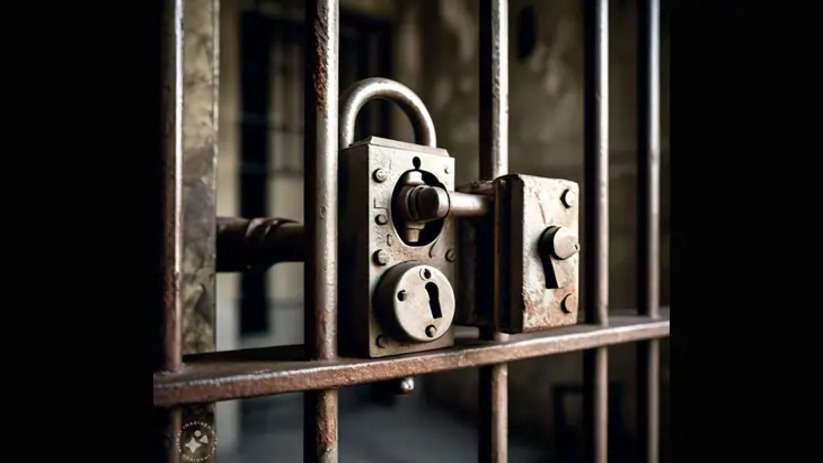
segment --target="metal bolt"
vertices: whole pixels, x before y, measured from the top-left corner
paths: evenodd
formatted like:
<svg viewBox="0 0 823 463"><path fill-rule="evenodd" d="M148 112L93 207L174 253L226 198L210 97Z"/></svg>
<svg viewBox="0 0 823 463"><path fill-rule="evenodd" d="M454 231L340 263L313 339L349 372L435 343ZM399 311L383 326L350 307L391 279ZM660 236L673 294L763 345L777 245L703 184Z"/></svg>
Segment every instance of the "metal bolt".
<svg viewBox="0 0 823 463"><path fill-rule="evenodd" d="M571 189L566 189L561 196L561 200L566 207L567 208L571 208L575 206L576 202L576 196Z"/></svg>
<svg viewBox="0 0 823 463"><path fill-rule="evenodd" d="M432 337L433 337L436 335L437 331L436 327L432 325L428 325L425 330L427 336Z"/></svg>
<svg viewBox="0 0 823 463"><path fill-rule="evenodd" d="M378 214L375 219L377 224L382 225L383 225L387 224L388 220L387 216L384 214Z"/></svg>
<svg viewBox="0 0 823 463"><path fill-rule="evenodd" d="M382 265L386 265L389 261L389 256L387 252L381 249L375 252L373 256L376 263L382 266Z"/></svg>
<svg viewBox="0 0 823 463"><path fill-rule="evenodd" d="M567 259L579 252L580 247L577 236L572 231L565 227L557 227L553 226L548 228L542 236L541 240L546 240L544 249L548 249L555 258L562 260Z"/></svg>
<svg viewBox="0 0 823 463"><path fill-rule="evenodd" d="M399 392L402 394L409 394L414 391L415 384L414 383L414 379L411 377L406 377L401 380L399 386Z"/></svg>
<svg viewBox="0 0 823 463"><path fill-rule="evenodd" d="M456 260L456 251L453 249L448 249L445 256L448 262L453 262Z"/></svg>
<svg viewBox="0 0 823 463"><path fill-rule="evenodd" d="M566 313L571 313L574 308L576 308L577 304L576 296L572 293L565 296L561 302L561 309Z"/></svg>
<svg viewBox="0 0 823 463"><path fill-rule="evenodd" d="M373 172L373 176L374 180L380 183L384 182L386 180L388 176L387 172L383 169L382 168L378 168Z"/></svg>
<svg viewBox="0 0 823 463"><path fill-rule="evenodd" d="M387 344L385 336L381 335L379 335L376 339L376 345L381 348L385 348Z"/></svg>

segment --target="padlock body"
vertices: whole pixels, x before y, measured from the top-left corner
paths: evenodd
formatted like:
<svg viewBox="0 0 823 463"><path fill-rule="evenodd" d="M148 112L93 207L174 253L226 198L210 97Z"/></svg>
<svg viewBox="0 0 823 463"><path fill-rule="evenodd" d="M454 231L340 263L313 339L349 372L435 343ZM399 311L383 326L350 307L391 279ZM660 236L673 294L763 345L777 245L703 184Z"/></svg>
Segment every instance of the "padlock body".
<svg viewBox="0 0 823 463"><path fill-rule="evenodd" d="M428 181L436 182L450 191L454 189L454 160L445 150L375 137L370 137L354 144L340 153L340 229L339 238L340 284L339 340L341 352L345 355L373 358L452 346L454 342L453 328L430 342L413 341L397 336L383 322L375 295L377 287L383 275L398 264L415 262L437 268L454 286L456 279L456 226L454 218L445 218L423 233L425 239L416 244L407 243L399 234L393 214L392 199L399 180L404 173L413 170L420 170Z"/></svg>

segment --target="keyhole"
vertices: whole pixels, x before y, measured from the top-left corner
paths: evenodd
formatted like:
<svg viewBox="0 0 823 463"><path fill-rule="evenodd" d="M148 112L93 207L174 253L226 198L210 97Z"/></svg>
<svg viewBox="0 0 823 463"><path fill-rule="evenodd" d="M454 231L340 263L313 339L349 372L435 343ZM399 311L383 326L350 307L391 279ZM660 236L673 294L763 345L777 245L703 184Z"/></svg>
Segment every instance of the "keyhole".
<svg viewBox="0 0 823 463"><path fill-rule="evenodd" d="M442 312L439 300L439 287L434 283L430 282L424 285L429 297L429 302L430 308L433 318L437 319L442 317Z"/></svg>

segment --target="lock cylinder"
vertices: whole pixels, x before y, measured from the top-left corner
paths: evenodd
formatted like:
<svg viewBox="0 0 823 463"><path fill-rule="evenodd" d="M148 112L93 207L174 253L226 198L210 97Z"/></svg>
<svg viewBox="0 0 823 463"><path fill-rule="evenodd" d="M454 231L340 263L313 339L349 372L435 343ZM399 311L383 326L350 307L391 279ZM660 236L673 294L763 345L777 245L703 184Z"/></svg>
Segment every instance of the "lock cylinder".
<svg viewBox="0 0 823 463"><path fill-rule="evenodd" d="M380 319L386 330L398 337L409 341L424 342L434 341L444 335L451 326L454 317L455 299L451 284L444 274L435 267L414 262L406 262L391 268L381 279L376 290L376 306L380 308Z"/></svg>

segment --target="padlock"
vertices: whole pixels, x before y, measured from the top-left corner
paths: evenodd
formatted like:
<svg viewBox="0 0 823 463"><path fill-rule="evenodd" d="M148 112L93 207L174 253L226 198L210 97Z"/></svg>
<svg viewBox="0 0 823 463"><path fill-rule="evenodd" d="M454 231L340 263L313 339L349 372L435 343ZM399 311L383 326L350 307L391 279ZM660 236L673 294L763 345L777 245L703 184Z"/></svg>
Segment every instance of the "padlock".
<svg viewBox="0 0 823 463"><path fill-rule="evenodd" d="M454 344L452 324L455 308L456 226L442 195L454 190L454 160L446 150L436 147L436 135L431 117L419 97L400 83L385 78L370 78L355 83L342 97L340 121L340 239L339 260L347 265L340 269L340 301L339 334L341 351L345 354L371 358L447 347ZM365 103L376 98L387 99L398 104L411 119L419 145L372 136L354 143L354 126L357 114Z"/></svg>

